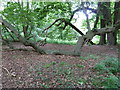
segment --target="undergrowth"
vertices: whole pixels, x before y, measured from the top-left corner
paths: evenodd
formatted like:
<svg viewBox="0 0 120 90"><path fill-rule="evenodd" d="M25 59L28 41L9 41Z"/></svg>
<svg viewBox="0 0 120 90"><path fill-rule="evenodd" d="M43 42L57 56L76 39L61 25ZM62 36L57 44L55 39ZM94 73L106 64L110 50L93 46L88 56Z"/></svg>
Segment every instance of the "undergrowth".
<svg viewBox="0 0 120 90"><path fill-rule="evenodd" d="M71 64L65 61L58 61L60 62L54 61L50 62L46 64L46 63L43 64L41 69L38 65L39 70L38 68L35 72L37 72L37 76L33 77L35 78L32 80L38 81L36 80L41 81L40 83L40 87L47 88L51 87L52 86L59 88L69 88L80 87L85 88L87 86L92 86L98 88L116 88L120 87L119 80L119 78L116 74L120 71L118 62L118 58L105 57L107 58L104 60L103 60L94 66L93 69L95 72L95 73L98 72L98 74L90 74L94 76L89 77L89 75L87 75L83 77L81 74L81 73L86 71L84 71L86 67L87 66L80 64L82 63ZM98 56L94 55L90 55L86 57L88 58L86 59L95 59L99 58ZM93 73L91 70L89 71L92 73ZM33 74L35 75L35 73Z"/></svg>
<svg viewBox="0 0 120 90"><path fill-rule="evenodd" d="M100 57L94 54L91 54L85 57L81 56L80 59L85 60L94 59L95 60L99 58Z"/></svg>
<svg viewBox="0 0 120 90"><path fill-rule="evenodd" d="M116 74L120 72L119 64L118 59L119 58L115 58L107 57L106 59L101 61L100 63L95 65L94 67L95 68L93 69L98 71L100 75L92 80L92 81L95 86L109 88L116 88L120 87L119 81L119 77L116 76ZM108 75L103 75L106 74Z"/></svg>

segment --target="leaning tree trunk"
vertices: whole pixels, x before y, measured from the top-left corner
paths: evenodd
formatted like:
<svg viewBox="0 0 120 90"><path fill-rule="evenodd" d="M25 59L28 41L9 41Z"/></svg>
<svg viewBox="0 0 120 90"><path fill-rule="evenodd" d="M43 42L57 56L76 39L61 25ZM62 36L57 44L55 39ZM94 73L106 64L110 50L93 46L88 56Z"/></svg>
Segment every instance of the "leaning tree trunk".
<svg viewBox="0 0 120 90"><path fill-rule="evenodd" d="M91 41L94 36L97 35L108 33L113 32L115 31L115 27L109 27L107 28L103 28L94 30L88 31L86 35L80 36L76 46L72 49L74 50L68 51L54 51L51 53L50 51L50 54L62 55L62 54L66 55L70 55L79 56L81 55L81 50L84 44ZM47 50L47 52L48 52L48 51Z"/></svg>
<svg viewBox="0 0 120 90"><path fill-rule="evenodd" d="M81 53L81 49L85 43L91 41L94 36L97 35L101 35L107 33L114 32L115 31L115 27L111 27L113 28L105 28L99 29L88 31L86 35L79 37L79 39L76 46L75 47L73 51L75 55L80 55Z"/></svg>
<svg viewBox="0 0 120 90"><path fill-rule="evenodd" d="M79 38L79 39L76 46L75 46L73 50L69 51L61 51L53 50L55 51L51 50L47 50L43 49L39 46L37 46L35 42L28 40L20 35L15 28L16 27L14 27L9 23L5 20L3 20L0 16L0 22L1 22L10 30L18 37L19 41L25 45L26 46L30 46L34 48L36 52L40 53L41 54L59 54L70 55L79 56L81 53L81 49L85 43L91 41L94 36L97 35L108 33L113 32L117 29L115 28L120 26L120 24L117 25L119 26L113 27L104 28L92 30L87 32L87 34L80 37Z"/></svg>
<svg viewBox="0 0 120 90"><path fill-rule="evenodd" d="M13 26L1 17L0 18L0 22L2 22L4 26L10 30L12 31L10 32L12 32L16 35L20 42L24 44L26 46L30 46L34 48L36 52L40 53L41 54L45 54L45 52L42 48L37 46L36 44L37 43L32 41L25 39L27 38L22 37L15 28L14 26Z"/></svg>

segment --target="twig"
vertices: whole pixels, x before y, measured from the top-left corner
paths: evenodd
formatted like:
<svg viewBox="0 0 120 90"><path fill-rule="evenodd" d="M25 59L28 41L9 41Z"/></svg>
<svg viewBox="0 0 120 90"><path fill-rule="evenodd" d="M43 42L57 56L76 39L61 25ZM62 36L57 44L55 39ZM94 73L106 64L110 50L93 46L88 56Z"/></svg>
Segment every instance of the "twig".
<svg viewBox="0 0 120 90"><path fill-rule="evenodd" d="M3 70L4 69L8 74L9 75L11 75L7 68L1 66Z"/></svg>
<svg viewBox="0 0 120 90"><path fill-rule="evenodd" d="M7 72L9 76L11 76L15 77L16 75L13 73L15 72L11 73L10 73L8 69L2 66L1 65L2 69L3 69Z"/></svg>

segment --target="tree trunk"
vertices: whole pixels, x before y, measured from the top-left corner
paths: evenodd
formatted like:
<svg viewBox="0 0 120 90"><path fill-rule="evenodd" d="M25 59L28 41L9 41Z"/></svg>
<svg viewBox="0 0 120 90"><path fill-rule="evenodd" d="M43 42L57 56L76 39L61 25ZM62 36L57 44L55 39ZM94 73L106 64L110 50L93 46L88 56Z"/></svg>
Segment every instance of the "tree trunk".
<svg viewBox="0 0 120 90"><path fill-rule="evenodd" d="M101 34L100 37L99 45L103 45L106 44L106 34Z"/></svg>
<svg viewBox="0 0 120 90"><path fill-rule="evenodd" d="M116 27L117 27L119 26L113 27L103 28L94 30L88 31L86 35L81 36L78 41L77 44L73 50L69 51L58 51L54 50L56 51L51 50L47 50L43 49L39 46L38 47L34 41L32 41L28 40L20 35L15 28L16 27L14 27L9 23L5 20L3 20L0 16L0 22L1 22L8 28L18 37L19 41L25 45L26 46L30 46L34 48L36 52L40 53L41 54L57 54L55 55L60 54L61 55L62 54L67 55L80 56L81 52L81 49L85 43L91 41L94 36L97 35L103 34L107 33L114 32ZM120 24L119 25L120 27Z"/></svg>
<svg viewBox="0 0 120 90"><path fill-rule="evenodd" d="M12 31L10 32L13 32L19 40L19 41L25 45L26 46L30 46L34 48L36 52L40 53L41 54L45 54L45 51L40 47L36 45L36 42L28 40L20 35L17 30L16 30L14 26L13 26L5 20L4 21L2 17L0 17L0 22L2 22L5 26L6 27L10 30Z"/></svg>
<svg viewBox="0 0 120 90"><path fill-rule="evenodd" d="M112 18L110 6L111 2L103 2L101 5L100 9L103 16L103 18L101 20L101 28L111 26L112 24ZM116 33L114 32L110 33L107 33L107 43L110 45L116 45ZM102 36L100 37L100 41L99 44L104 45L102 44L106 44L106 35L104 34L99 36Z"/></svg>
<svg viewBox="0 0 120 90"><path fill-rule="evenodd" d="M100 15L101 13L102 17L100 17L100 26L101 28L105 28L106 24L106 17L105 19L106 15L106 10L107 10L106 6L106 2L101 2L100 7L99 5ZM106 34L101 34L100 37L99 45L103 45L106 44Z"/></svg>
<svg viewBox="0 0 120 90"><path fill-rule="evenodd" d="M79 39L76 46L75 47L73 51L75 53L73 54L80 55L81 51L81 49L85 43L91 41L94 36L97 35L103 35L103 34L112 32L116 29L114 28L103 28L99 29L88 31L86 35L79 37Z"/></svg>
<svg viewBox="0 0 120 90"><path fill-rule="evenodd" d="M24 24L23 29L24 36L26 39L28 34L27 33L28 29L28 25L25 26Z"/></svg>
<svg viewBox="0 0 120 90"><path fill-rule="evenodd" d="M115 2L114 11L114 22L113 22L115 26L117 22L120 21L120 0L119 2ZM114 41L113 44L114 45L118 44L117 43L117 29L116 31L112 33Z"/></svg>
<svg viewBox="0 0 120 90"><path fill-rule="evenodd" d="M119 19L120 21L119 15L120 17L120 9L119 11L120 5L120 0L119 2L115 2L114 11L114 20L113 24L115 25L115 24ZM108 33L107 36L108 44L111 45L116 45L117 43L117 36L116 32L112 32L114 33ZM111 11L109 9L108 14L108 20L111 20L112 22ZM106 23L109 25L111 25L111 23ZM109 6L110 8L110 5ZM117 30L116 29L116 31L117 31Z"/></svg>
<svg viewBox="0 0 120 90"><path fill-rule="evenodd" d="M101 34L100 37L99 45L103 45L106 44L106 34ZM105 20L103 19L101 19L100 27L103 28L105 27Z"/></svg>
<svg viewBox="0 0 120 90"><path fill-rule="evenodd" d="M107 35L108 45L116 45L116 41L115 37L116 39L116 35L113 31L113 33L108 33Z"/></svg>

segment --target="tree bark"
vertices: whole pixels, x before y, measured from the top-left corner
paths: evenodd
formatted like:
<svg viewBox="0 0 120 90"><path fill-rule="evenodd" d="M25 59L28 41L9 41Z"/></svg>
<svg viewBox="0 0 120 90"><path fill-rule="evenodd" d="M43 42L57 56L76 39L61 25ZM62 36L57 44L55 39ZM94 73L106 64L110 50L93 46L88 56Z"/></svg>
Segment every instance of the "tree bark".
<svg viewBox="0 0 120 90"><path fill-rule="evenodd" d="M99 45L103 45L106 44L106 34L101 34L100 37ZM105 27L105 20L103 19L101 19L100 27L103 28Z"/></svg>
<svg viewBox="0 0 120 90"><path fill-rule="evenodd" d="M108 45L116 45L116 39L115 41L116 34L115 36L114 32L110 33L108 33L107 36L107 41ZM107 13L110 14L108 16L108 20L111 20L112 23L112 19L111 14ZM107 25L109 25L109 26L113 24L108 22ZM110 11L109 10L109 12L110 12Z"/></svg>
<svg viewBox="0 0 120 90"><path fill-rule="evenodd" d="M119 2L115 2L114 11L114 22L113 22L115 26L117 22L120 21L120 0ZM114 33L113 31L113 36L114 40L113 44L116 45L117 43L117 29Z"/></svg>
<svg viewBox="0 0 120 90"><path fill-rule="evenodd" d="M75 47L73 51L75 53L73 54L80 55L81 51L81 49L85 43L91 41L94 36L97 35L101 35L107 33L109 33L115 31L115 28L103 28L99 29L88 31L86 35L79 37L79 39L76 46Z"/></svg>
<svg viewBox="0 0 120 90"><path fill-rule="evenodd" d="M97 35L108 33L113 32L115 31L117 26L116 27L112 27L104 28L93 30L87 32L87 34L80 37L79 38L79 39L76 46L72 49L74 50L68 51L58 51L56 50L54 51L42 49L41 47L37 46L35 42L28 40L20 35L15 28L16 27L14 27L9 23L5 20L3 20L0 16L0 22L1 22L15 34L18 38L20 42L21 42L26 46L30 46L34 48L36 52L40 53L41 54L53 54L57 55L60 54L61 55L62 54L67 55L80 56L81 52L81 49L85 43L91 41L94 36ZM119 25L120 27L120 24L118 24Z"/></svg>
<svg viewBox="0 0 120 90"><path fill-rule="evenodd" d="M100 26L101 28L105 28L106 26L106 16L107 12L105 11L107 11L106 2L101 2L100 6L99 7L101 16L102 16L100 19ZM101 34L100 37L99 45L103 45L106 44L106 34Z"/></svg>
<svg viewBox="0 0 120 90"><path fill-rule="evenodd" d="M42 48L37 46L36 44L37 43L29 40L28 40L20 35L15 28L16 27L14 27L9 23L5 20L4 21L2 17L0 17L0 22L2 22L8 29L9 27L9 31L10 30L16 35L20 42L21 42L26 46L30 46L34 48L36 52L40 53L41 54L45 54L45 52Z"/></svg>

